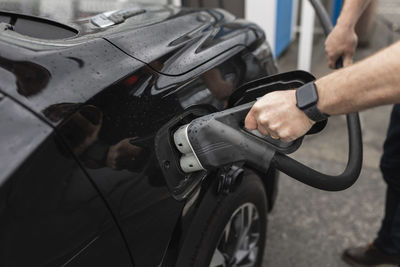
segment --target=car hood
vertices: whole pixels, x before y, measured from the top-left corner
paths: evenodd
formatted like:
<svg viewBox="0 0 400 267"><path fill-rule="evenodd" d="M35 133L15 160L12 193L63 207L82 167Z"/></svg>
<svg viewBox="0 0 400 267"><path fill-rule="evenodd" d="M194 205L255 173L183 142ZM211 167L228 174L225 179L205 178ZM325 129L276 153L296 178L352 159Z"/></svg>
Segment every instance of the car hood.
<svg viewBox="0 0 400 267"><path fill-rule="evenodd" d="M149 65L162 74L175 76L184 74L231 49L238 49L250 46L257 40L263 39L264 35L263 31L256 25L235 17L226 11L219 9L192 9L150 4L141 4L136 1L92 0L78 0L74 1L56 0L36 0L20 3L16 3L9 0L0 0L0 10L21 14L36 16L53 20L71 27L77 30L78 34L72 38L52 41L55 45L82 43L89 39L100 38L105 39L120 49L126 54L140 61ZM121 23L113 25L102 27L94 22L94 18L107 14L111 11L122 11L131 10L144 10L126 19ZM32 43L36 41L28 40Z"/></svg>
<svg viewBox="0 0 400 267"><path fill-rule="evenodd" d="M11 96L37 113L41 113L48 107L56 103L83 103L110 85L146 65L163 75L158 79L158 88L165 88L172 80L176 83L185 81L214 67L245 48L264 40L263 31L254 24L236 18L228 12L217 9L191 9L154 5L142 5L146 12L114 26L99 28L90 24L90 17L102 11L116 8L116 6L105 6L92 13L80 11L68 16L59 12L64 9L59 0L47 0L18 3L10 1L0 0L0 9L29 14L53 19L79 29L79 34L72 38L53 40L45 40L22 35L8 28L4 23L0 25L0 90ZM90 3L101 7L101 3L121 2L131 6L133 2L125 1L107 1L82 0L70 2L83 8ZM50 7L41 8L46 5L52 5L58 11L50 12Z"/></svg>
<svg viewBox="0 0 400 267"><path fill-rule="evenodd" d="M128 0L121 1L111 0L32 0L26 1L4 0L0 0L0 10L5 11L9 11L15 13L29 15L37 17L45 18L69 25L78 24L82 21L104 12L133 8L140 8L142 7L151 10L157 9L159 17L155 18L154 14L152 14L152 21L162 20L170 14L173 9L172 7L150 4L144 1ZM163 11L169 13L169 14L164 13L159 11Z"/></svg>
<svg viewBox="0 0 400 267"><path fill-rule="evenodd" d="M215 58L220 56L232 49L243 49L264 38L264 33L258 26L245 20L235 18L233 15L221 9L180 9L179 12L165 20L143 27L137 28L129 34L123 31L111 32L105 38L131 56L140 61L148 64L157 72L167 75L176 76L184 74Z"/></svg>

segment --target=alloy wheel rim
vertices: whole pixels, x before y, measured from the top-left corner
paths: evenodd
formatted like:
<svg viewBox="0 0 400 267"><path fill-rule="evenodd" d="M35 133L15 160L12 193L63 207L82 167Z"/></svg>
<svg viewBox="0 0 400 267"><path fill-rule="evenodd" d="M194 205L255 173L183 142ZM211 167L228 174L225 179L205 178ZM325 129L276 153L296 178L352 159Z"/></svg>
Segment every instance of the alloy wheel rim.
<svg viewBox="0 0 400 267"><path fill-rule="evenodd" d="M256 263L259 250L259 243L261 232L261 228L258 211L256 207L253 203L245 203L236 209L226 225L215 250L209 266L212 267L253 267Z"/></svg>

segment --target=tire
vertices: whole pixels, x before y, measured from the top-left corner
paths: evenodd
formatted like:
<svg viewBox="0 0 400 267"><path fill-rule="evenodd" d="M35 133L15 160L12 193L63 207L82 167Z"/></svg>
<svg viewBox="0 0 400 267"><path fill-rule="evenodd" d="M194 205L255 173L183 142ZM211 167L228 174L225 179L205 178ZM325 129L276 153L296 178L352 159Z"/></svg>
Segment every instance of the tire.
<svg viewBox="0 0 400 267"><path fill-rule="evenodd" d="M191 230L198 234L190 236L190 242L185 242L185 249L182 250L183 254L177 266L211 267L235 266L258 267L262 265L262 260L264 249L266 236L267 216L267 200L266 195L262 181L252 172L246 172L241 183L234 192L227 195L218 195L218 200L215 206L203 202L197 217L204 221ZM245 232L245 228L249 228L248 234L242 235L245 238L236 238ZM245 227L241 227L240 223L242 218L248 218L243 220ZM242 249L235 249L236 244L240 243ZM241 257L240 255L244 256L242 260L237 260ZM251 211L252 216L249 216ZM247 219L252 217L252 220Z"/></svg>

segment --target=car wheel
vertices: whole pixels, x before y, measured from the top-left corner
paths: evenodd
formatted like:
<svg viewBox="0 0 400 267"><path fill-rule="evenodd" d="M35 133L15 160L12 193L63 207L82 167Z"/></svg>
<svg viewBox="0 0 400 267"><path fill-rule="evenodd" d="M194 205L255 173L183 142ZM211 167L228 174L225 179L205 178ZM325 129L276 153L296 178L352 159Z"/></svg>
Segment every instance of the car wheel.
<svg viewBox="0 0 400 267"><path fill-rule="evenodd" d="M209 222L205 224L203 229L195 229L203 234L199 235L199 240L192 240L193 248L192 255L184 255L191 260L186 262L187 266L202 267L256 267L261 266L265 242L267 218L266 214L267 208L267 202L266 195L262 181L253 172L247 172L243 178L242 183L237 187L235 191L227 195L222 196L218 204L208 218L203 218Z"/></svg>

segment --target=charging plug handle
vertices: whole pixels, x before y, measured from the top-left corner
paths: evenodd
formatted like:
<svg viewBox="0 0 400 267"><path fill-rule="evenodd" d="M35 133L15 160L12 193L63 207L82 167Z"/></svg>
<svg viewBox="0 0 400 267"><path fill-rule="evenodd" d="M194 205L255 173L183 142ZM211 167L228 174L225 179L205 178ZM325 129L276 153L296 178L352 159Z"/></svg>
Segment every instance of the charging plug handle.
<svg viewBox="0 0 400 267"><path fill-rule="evenodd" d="M362 148L361 129L358 114L347 114L347 124L349 136L349 153L347 167L341 175L335 176L324 174L302 164L286 155L295 150L301 145L302 138L290 143L286 143L275 140L269 137L260 138L244 129L243 122L249 110L253 106L254 102L250 102L224 111L211 114L197 119L191 122L187 127L188 138L193 150L204 169L209 170L216 169L222 166L241 162L245 162L249 165L262 172L267 172L270 167L273 166L293 178L308 185L322 190L331 191L338 191L343 190L351 186L358 178L361 170L362 162Z"/></svg>
<svg viewBox="0 0 400 267"><path fill-rule="evenodd" d="M262 171L268 170L276 149L262 138L257 137L243 129L242 123L246 115L251 108L254 102L246 104L198 118L191 122L187 127L187 136L194 153L197 157L204 169L209 170L216 169L222 166L242 162L246 162L250 165Z"/></svg>

